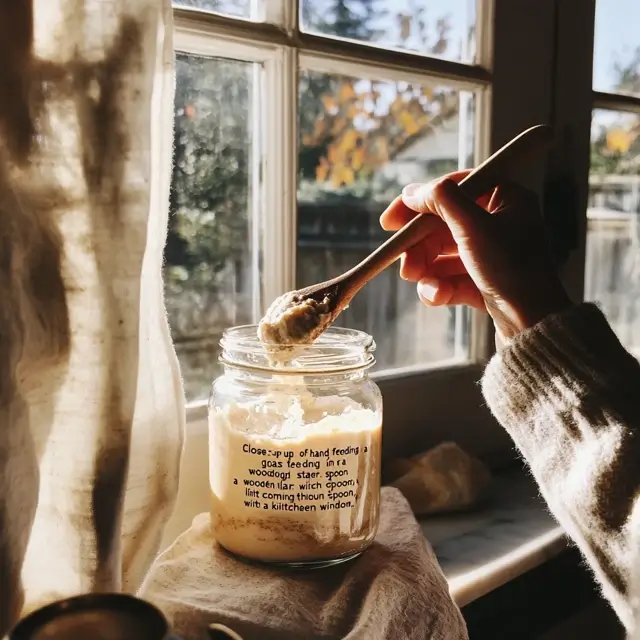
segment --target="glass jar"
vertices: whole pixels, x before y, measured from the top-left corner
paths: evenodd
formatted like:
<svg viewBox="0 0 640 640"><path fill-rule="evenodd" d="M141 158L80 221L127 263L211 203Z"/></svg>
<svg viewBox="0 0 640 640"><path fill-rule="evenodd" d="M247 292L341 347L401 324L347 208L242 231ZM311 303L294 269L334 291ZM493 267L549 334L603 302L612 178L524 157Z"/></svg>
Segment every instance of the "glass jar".
<svg viewBox="0 0 640 640"><path fill-rule="evenodd" d="M375 341L364 332L331 326L313 345L265 349L257 337L257 326L241 326L226 330L221 341L223 373L213 384L209 404L209 428L212 531L218 543L228 551L249 560L295 567L325 566L352 559L369 546L374 539L379 521L382 407L381 391L367 374L374 361Z"/></svg>

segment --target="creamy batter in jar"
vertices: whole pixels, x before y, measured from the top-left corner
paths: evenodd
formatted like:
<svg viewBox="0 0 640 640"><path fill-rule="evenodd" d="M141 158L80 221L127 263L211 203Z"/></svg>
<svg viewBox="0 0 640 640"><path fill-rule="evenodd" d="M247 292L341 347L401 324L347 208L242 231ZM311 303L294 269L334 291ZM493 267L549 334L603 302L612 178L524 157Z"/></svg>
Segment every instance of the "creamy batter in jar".
<svg viewBox="0 0 640 640"><path fill-rule="evenodd" d="M222 342L225 373L213 385L209 408L211 509L213 535L226 550L250 560L294 566L322 566L347 560L361 553L372 541L378 528L379 514L382 405L379 389L366 373L373 362L374 341L365 333L334 327L328 330L314 343L296 348L290 361L275 360L260 347L255 327L237 327L226 332Z"/></svg>

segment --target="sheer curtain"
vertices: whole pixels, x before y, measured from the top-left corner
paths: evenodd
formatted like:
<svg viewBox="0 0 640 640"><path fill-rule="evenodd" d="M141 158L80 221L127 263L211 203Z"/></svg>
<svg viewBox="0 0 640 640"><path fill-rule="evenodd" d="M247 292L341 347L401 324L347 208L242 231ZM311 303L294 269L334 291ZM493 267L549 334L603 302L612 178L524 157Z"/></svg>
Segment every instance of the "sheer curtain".
<svg viewBox="0 0 640 640"><path fill-rule="evenodd" d="M171 165L173 102L173 56L170 0L14 0L0 3L0 635L22 614L56 598L88 591L136 590L153 559L175 499L184 424L184 399L178 366L165 317L161 270L167 223Z"/></svg>

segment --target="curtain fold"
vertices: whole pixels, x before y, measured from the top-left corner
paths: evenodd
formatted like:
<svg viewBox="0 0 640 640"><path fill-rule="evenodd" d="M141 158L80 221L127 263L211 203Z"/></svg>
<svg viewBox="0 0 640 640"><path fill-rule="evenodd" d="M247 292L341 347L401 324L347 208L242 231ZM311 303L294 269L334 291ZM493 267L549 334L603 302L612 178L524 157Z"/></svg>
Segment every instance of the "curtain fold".
<svg viewBox="0 0 640 640"><path fill-rule="evenodd" d="M156 553L175 499L184 425L184 395L164 309L161 259L166 236L171 167L174 77L170 0L14 0L0 3L0 635L22 614L54 599L88 591L136 590Z"/></svg>

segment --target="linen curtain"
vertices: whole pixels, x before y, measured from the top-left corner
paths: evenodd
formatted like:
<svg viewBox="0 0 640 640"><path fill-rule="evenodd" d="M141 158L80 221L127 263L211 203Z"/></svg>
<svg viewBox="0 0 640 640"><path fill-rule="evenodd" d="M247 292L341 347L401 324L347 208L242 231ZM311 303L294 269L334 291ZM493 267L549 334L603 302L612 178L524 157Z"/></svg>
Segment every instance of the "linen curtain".
<svg viewBox="0 0 640 640"><path fill-rule="evenodd" d="M184 395L164 309L161 266L167 226L171 166L174 81L171 0L0 0L0 636L21 615L54 599L84 592L121 590L135 592L157 552L163 529L175 501L184 424Z"/></svg>

